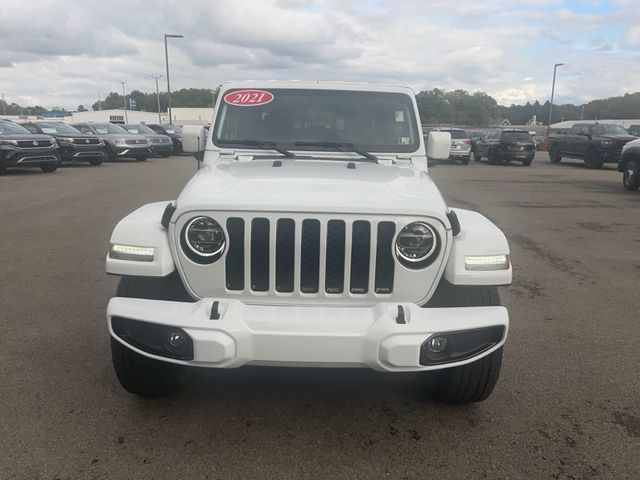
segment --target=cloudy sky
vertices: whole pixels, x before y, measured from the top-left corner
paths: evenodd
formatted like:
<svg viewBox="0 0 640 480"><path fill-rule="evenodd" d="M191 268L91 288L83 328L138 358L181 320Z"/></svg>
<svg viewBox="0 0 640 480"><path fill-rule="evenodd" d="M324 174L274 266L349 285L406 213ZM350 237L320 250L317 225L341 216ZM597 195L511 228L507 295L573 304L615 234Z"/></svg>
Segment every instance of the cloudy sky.
<svg viewBox="0 0 640 480"><path fill-rule="evenodd" d="M121 90L120 81L126 81L126 89L155 90L154 82L147 74L164 73L163 32L185 34L185 38L170 41L171 88L199 87L214 88L225 80L252 79L309 79L401 83L420 89L434 88L480 90L490 93L502 104L548 99L554 62L566 63L558 69L557 101L575 103L640 90L640 9L636 0L444 0L438 1L416 0L164 0L1 0L3 21L0 30L0 91L8 101L26 105L61 106L74 110L78 104L91 105L99 94Z"/></svg>

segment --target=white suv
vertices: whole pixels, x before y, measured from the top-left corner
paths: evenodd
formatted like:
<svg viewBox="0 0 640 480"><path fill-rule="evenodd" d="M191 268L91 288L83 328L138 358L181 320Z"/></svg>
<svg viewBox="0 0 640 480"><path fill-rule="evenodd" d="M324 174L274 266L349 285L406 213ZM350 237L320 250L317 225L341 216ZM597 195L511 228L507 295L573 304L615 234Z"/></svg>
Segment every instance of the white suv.
<svg viewBox="0 0 640 480"><path fill-rule="evenodd" d="M449 157L450 134L432 131L426 150L413 91L404 87L308 82L235 82L221 85L210 133L202 127L186 126L183 132L184 151L195 153L202 166L176 199L142 206L116 224L106 262L107 272L122 277L116 296L110 300L107 311L114 365L119 380L129 392L147 396L172 394L179 388L182 370L188 366L232 368L248 365L323 367L366 367L385 372L419 372L431 394L442 401L460 403L486 399L497 381L509 322L507 310L500 305L496 287L511 283L512 273L508 244L502 232L484 216L468 210L448 208L428 173L428 161Z"/></svg>

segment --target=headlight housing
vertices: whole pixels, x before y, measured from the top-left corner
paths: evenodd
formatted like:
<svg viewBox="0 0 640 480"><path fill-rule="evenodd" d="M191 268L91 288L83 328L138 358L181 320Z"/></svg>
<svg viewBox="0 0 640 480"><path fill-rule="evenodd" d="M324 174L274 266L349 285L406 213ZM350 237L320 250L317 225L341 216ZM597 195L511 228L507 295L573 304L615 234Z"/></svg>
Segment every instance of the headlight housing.
<svg viewBox="0 0 640 480"><path fill-rule="evenodd" d="M437 233L431 226L424 222L414 222L404 227L399 233L396 239L395 248L396 255L400 263L404 266L411 269L419 269L424 268L431 264L437 257L440 247L440 242Z"/></svg>
<svg viewBox="0 0 640 480"><path fill-rule="evenodd" d="M16 146L18 145L18 141L16 140L1 140L0 138L0 144L8 145L12 145Z"/></svg>
<svg viewBox="0 0 640 480"><path fill-rule="evenodd" d="M610 147L612 146L614 142L610 140L603 140L600 144L601 147Z"/></svg>
<svg viewBox="0 0 640 480"><path fill-rule="evenodd" d="M122 145L126 144L126 140L123 138L118 138L114 140L115 143L119 145Z"/></svg>
<svg viewBox="0 0 640 480"><path fill-rule="evenodd" d="M204 264L211 264L218 260L224 252L226 244L226 239L223 228L214 220L205 216L198 216L187 222L182 231L180 239L183 250L189 259L197 263Z"/></svg>

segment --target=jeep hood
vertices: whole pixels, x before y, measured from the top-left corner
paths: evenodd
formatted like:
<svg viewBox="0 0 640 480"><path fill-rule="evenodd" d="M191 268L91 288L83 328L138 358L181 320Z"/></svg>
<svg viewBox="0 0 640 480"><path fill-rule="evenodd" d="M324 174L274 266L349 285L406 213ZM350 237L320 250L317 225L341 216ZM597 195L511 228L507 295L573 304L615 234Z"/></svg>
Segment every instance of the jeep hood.
<svg viewBox="0 0 640 480"><path fill-rule="evenodd" d="M357 168L348 168L348 161L273 158L264 160L220 162L206 166L199 171L184 188L177 201L178 213L195 210L314 212L401 215L424 215L444 219L447 207L439 191L428 175L408 166L375 164L356 161L352 163Z"/></svg>

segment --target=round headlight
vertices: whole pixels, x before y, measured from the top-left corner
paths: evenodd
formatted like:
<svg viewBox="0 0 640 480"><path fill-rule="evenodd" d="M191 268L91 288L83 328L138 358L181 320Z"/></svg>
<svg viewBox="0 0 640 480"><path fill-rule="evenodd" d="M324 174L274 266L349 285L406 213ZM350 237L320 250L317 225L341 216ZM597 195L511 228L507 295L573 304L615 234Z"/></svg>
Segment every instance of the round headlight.
<svg viewBox="0 0 640 480"><path fill-rule="evenodd" d="M437 234L434 229L427 224L422 222L415 222L408 225L401 230L397 237L395 247L396 255L403 265L409 268L423 268L427 266L432 258L435 258L439 245Z"/></svg>
<svg viewBox="0 0 640 480"><path fill-rule="evenodd" d="M226 242L224 231L220 225L214 220L208 217L201 216L194 218L187 223L183 230L183 247L185 247L185 253L193 260L199 263L211 263L218 259L222 254L224 250Z"/></svg>

